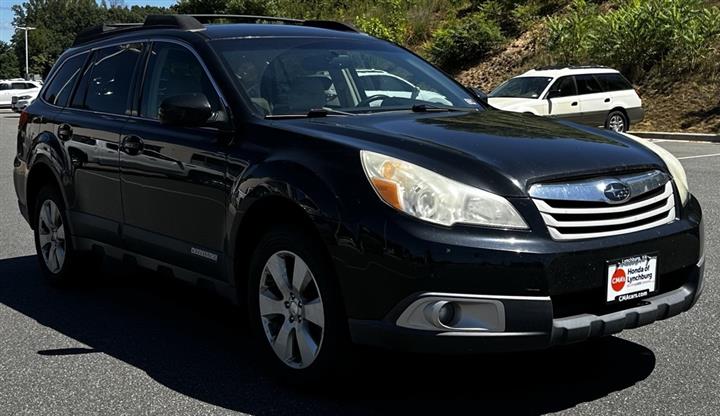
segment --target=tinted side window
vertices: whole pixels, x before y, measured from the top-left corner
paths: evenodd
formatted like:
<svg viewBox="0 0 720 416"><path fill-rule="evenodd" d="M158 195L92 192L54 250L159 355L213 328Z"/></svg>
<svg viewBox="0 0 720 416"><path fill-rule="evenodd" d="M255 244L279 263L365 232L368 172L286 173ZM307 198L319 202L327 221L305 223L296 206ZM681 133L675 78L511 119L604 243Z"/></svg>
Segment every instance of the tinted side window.
<svg viewBox="0 0 720 416"><path fill-rule="evenodd" d="M19 89L21 90L26 89L26 84L24 83L12 83L12 89Z"/></svg>
<svg viewBox="0 0 720 416"><path fill-rule="evenodd" d="M11 85L10 84L2 83L4 84L0 84L0 90L7 90L11 89Z"/></svg>
<svg viewBox="0 0 720 416"><path fill-rule="evenodd" d="M558 79L553 85L550 90L552 93L553 97L564 97L573 96L577 95L576 85L572 77L567 76Z"/></svg>
<svg viewBox="0 0 720 416"><path fill-rule="evenodd" d="M575 77L576 79L578 92L580 95L587 94L601 93L603 91L598 82L593 75L579 75Z"/></svg>
<svg viewBox="0 0 720 416"><path fill-rule="evenodd" d="M164 99L173 96L191 94L204 94L210 102L213 110L217 112L221 109L220 101L211 82L202 66L192 52L182 46L174 44L159 42L154 45L149 58L147 69L143 82L140 115L148 118L157 119L160 105Z"/></svg>
<svg viewBox="0 0 720 416"><path fill-rule="evenodd" d="M50 83L46 88L42 98L50 104L61 106L66 105L71 92L76 80L87 57L87 54L80 54L66 60L58 70Z"/></svg>
<svg viewBox="0 0 720 416"><path fill-rule="evenodd" d="M595 76L600 83L602 88L606 91L614 91L629 90L633 89L632 85L620 74L601 74Z"/></svg>
<svg viewBox="0 0 720 416"><path fill-rule="evenodd" d="M126 114L128 107L128 99L132 89L131 83L136 66L140 61L142 54L142 45L136 44L130 44L105 48L95 52L91 62L84 74L80 85L72 103L73 107L114 114Z"/></svg>

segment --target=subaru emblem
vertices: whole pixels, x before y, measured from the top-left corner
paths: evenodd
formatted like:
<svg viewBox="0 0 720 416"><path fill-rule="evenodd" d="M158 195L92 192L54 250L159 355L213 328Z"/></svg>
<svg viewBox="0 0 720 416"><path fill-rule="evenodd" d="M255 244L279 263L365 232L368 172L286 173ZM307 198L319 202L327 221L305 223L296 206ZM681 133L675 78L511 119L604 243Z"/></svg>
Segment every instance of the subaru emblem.
<svg viewBox="0 0 720 416"><path fill-rule="evenodd" d="M611 182L605 187L604 192L604 196L607 202L612 204L616 204L624 202L630 198L630 191L629 187L625 184L621 182Z"/></svg>

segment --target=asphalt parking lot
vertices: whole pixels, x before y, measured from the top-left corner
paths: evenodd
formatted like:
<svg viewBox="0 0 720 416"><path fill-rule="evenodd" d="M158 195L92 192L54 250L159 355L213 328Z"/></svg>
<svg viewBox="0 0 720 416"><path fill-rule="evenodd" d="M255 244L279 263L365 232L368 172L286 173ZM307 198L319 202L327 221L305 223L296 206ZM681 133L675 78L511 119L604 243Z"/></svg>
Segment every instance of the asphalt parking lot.
<svg viewBox="0 0 720 416"><path fill-rule="evenodd" d="M0 109L0 345L0 414L93 414L294 414L298 415L349 414L533 414L557 412L576 415L635 414L687 415L720 414L720 291L716 283L720 270L720 144L665 141L658 143L683 159L692 190L704 206L707 264L705 293L694 309L675 318L595 342L542 352L470 357L439 357L360 351L352 371L323 387L291 387L268 376L255 361L252 344L247 341L247 329L237 310L214 297L150 273L107 265L94 281L78 288L58 289L43 284L35 257L31 231L18 212L12 180L17 115Z"/></svg>

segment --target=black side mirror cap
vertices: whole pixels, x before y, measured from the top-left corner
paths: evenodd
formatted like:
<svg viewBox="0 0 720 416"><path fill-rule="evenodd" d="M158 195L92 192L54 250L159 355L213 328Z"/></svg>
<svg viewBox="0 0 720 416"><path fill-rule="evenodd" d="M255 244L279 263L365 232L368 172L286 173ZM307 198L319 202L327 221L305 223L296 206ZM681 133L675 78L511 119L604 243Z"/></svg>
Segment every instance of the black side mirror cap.
<svg viewBox="0 0 720 416"><path fill-rule="evenodd" d="M206 124L213 113L211 105L205 95L201 93L194 93L192 94L185 94L172 96L165 99L161 102L158 115L161 123L171 125L190 127L198 127Z"/></svg>
<svg viewBox="0 0 720 416"><path fill-rule="evenodd" d="M482 104L487 105L488 105L488 95L478 87L470 87L469 89Z"/></svg>

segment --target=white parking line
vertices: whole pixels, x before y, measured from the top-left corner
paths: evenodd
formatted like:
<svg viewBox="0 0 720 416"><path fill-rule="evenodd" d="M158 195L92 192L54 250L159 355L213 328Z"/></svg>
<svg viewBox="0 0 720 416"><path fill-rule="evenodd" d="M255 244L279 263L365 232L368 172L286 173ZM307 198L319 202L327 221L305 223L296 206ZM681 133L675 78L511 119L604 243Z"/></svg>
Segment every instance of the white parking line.
<svg viewBox="0 0 720 416"><path fill-rule="evenodd" d="M677 159L682 160L689 159L702 158L709 157L720 156L720 153L715 153L713 154L698 155L692 156L680 157Z"/></svg>

